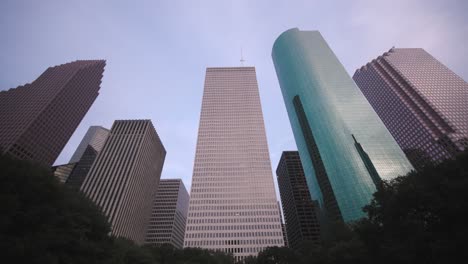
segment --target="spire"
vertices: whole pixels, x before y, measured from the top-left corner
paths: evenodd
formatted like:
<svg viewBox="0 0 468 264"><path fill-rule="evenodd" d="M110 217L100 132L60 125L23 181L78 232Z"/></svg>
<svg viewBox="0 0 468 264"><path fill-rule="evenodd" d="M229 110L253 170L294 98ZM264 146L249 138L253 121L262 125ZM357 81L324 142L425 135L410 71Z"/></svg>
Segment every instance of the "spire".
<svg viewBox="0 0 468 264"><path fill-rule="evenodd" d="M240 60L241 66L244 66L244 63L245 61L243 57L243 51L241 47L241 59Z"/></svg>

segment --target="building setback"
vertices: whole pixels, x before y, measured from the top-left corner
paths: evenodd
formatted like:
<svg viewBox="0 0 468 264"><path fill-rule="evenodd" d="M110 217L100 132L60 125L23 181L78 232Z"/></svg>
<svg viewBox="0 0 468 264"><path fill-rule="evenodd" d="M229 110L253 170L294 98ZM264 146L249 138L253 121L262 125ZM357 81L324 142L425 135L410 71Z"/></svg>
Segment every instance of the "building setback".
<svg viewBox="0 0 468 264"><path fill-rule="evenodd" d="M99 206L111 225L112 234L119 237L125 237L134 241L139 244L144 243L147 228L159 182L166 152L150 120L116 120L113 125L101 152L100 151L80 189Z"/></svg>
<svg viewBox="0 0 468 264"><path fill-rule="evenodd" d="M67 185L71 187L76 189L80 189L83 183L97 156L102 149L107 138L109 134L109 130L105 128L98 126L91 126L88 130L71 159L70 162L76 164L69 176L66 182Z"/></svg>
<svg viewBox="0 0 468 264"><path fill-rule="evenodd" d="M32 83L12 89L0 92L0 151L16 158L35 161L50 168L98 95L105 65L105 60L88 60L86 61L77 61L49 68Z"/></svg>
<svg viewBox="0 0 468 264"><path fill-rule="evenodd" d="M369 203L380 179L388 180L411 171L412 167L405 155L348 74L326 42L318 31L301 31L296 28L282 33L274 43L272 55L276 71L296 142L312 199L318 201L318 216L321 223L321 230L324 230L322 224L337 221L351 222L365 216L361 208Z"/></svg>
<svg viewBox="0 0 468 264"><path fill-rule="evenodd" d="M319 223L315 211L315 207L310 195L306 180L299 155L298 151L284 151L281 157L276 171L282 204L286 225L286 232L289 247L296 249L300 247L302 242L306 241L319 242L320 238L320 232Z"/></svg>
<svg viewBox="0 0 468 264"><path fill-rule="evenodd" d="M261 250L271 246L283 246L283 242L280 218L274 186L257 82L254 67L228 67L224 68L208 68L206 74L194 167L184 247L198 247L233 253L237 261L249 255L257 255Z"/></svg>
<svg viewBox="0 0 468 264"><path fill-rule="evenodd" d="M468 83L454 73L424 50L419 48L392 48L381 56L357 70L354 75L353 79L405 153L416 169L420 169L426 165L437 163L445 159L452 158L459 153L465 150L468 146Z"/></svg>
<svg viewBox="0 0 468 264"><path fill-rule="evenodd" d="M181 179L161 179L158 188L157 194L154 200L151 217L148 225L145 243L155 245L170 244L176 248L183 248L185 229L186 224L189 200L189 195Z"/></svg>

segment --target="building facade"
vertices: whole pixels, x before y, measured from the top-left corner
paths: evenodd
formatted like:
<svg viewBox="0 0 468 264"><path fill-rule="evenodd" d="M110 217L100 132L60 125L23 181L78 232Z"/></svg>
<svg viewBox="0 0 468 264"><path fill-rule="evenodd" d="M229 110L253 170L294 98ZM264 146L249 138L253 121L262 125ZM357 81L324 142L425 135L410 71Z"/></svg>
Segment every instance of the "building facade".
<svg viewBox="0 0 468 264"><path fill-rule="evenodd" d="M255 67L228 67L224 68L208 68L206 74L194 167L184 247L199 247L232 253L238 261L249 255L255 255L266 247L283 245L280 217L274 186L256 76Z"/></svg>
<svg viewBox="0 0 468 264"><path fill-rule="evenodd" d="M52 171L55 177L57 177L61 183L66 183L70 175L74 169L76 165L76 163L69 163L67 164L66 164L55 166L52 167Z"/></svg>
<svg viewBox="0 0 468 264"><path fill-rule="evenodd" d="M91 60L89 61L77 61L49 68L32 83L12 89L0 92L0 148L3 153L7 153L15 158L31 160L49 167L53 164L98 95L105 65L105 60Z"/></svg>
<svg viewBox="0 0 468 264"><path fill-rule="evenodd" d="M353 79L405 153L416 169L422 169L425 165L438 163L445 159L452 158L468 147L468 83L453 72L424 50L419 48L392 48L381 56L357 70L354 75Z"/></svg>
<svg viewBox="0 0 468 264"><path fill-rule="evenodd" d="M286 231L289 247L298 249L303 241L320 242L320 232L319 223L315 211L315 206L311 198L302 166L300 157L298 151L284 151L281 157L276 171L281 199L286 225Z"/></svg>
<svg viewBox="0 0 468 264"><path fill-rule="evenodd" d="M185 230L189 201L189 195L181 179L161 179L158 188L157 194L154 200L151 217L148 225L145 243L158 246L164 244L169 244L177 248L182 249L184 240Z"/></svg>
<svg viewBox="0 0 468 264"><path fill-rule="evenodd" d="M318 31L301 31L296 28L282 33L274 43L272 55L276 71L298 149L309 189L313 200L317 200L319 205L319 219L321 223L339 221L351 222L365 216L361 208L369 203L376 189L375 170L379 179L390 179L407 173L413 169L405 155L353 81L321 35Z"/></svg>
<svg viewBox="0 0 468 264"><path fill-rule="evenodd" d="M109 134L109 130L101 126L91 126L88 130L69 161L69 163L74 163L79 161L85 152L86 148L90 146L98 152L101 150Z"/></svg>
<svg viewBox="0 0 468 264"><path fill-rule="evenodd" d="M112 234L119 237L125 237L134 241L139 244L144 243L147 228L152 209L154 198L156 194L166 153L165 149L150 120L116 120L113 125L103 148L99 153L81 187L82 192L99 206L111 225Z"/></svg>
<svg viewBox="0 0 468 264"><path fill-rule="evenodd" d="M109 130L105 128L98 126L91 126L80 143L77 149L73 155L70 161L71 164L76 164L74 168L70 173L67 179L66 184L71 187L79 190L84 181L96 158L99 153L102 149L107 138L109 134Z"/></svg>

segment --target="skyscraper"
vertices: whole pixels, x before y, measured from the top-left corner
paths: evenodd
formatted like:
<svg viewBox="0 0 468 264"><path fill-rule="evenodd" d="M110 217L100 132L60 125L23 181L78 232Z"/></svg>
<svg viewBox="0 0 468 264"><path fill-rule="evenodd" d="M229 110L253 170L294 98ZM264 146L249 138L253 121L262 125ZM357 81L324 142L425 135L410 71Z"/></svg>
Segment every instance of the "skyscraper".
<svg viewBox="0 0 468 264"><path fill-rule="evenodd" d="M321 222L338 221L348 222L364 217L362 207L369 203L376 188L375 183L381 179L390 179L407 173L413 168L393 138L318 31L301 31L296 28L282 33L274 43L272 55L276 71L298 149L309 189L313 200L317 200L319 205L318 211Z"/></svg>
<svg viewBox="0 0 468 264"><path fill-rule="evenodd" d="M97 156L102 149L107 138L109 134L109 130L105 128L98 126L91 126L80 143L77 149L70 160L70 164L75 164L74 168L70 173L66 181L67 185L76 189L80 189L89 171Z"/></svg>
<svg viewBox="0 0 468 264"><path fill-rule="evenodd" d="M255 71L254 67L228 67L226 68L208 68L206 74L192 184L188 218L186 230L185 247L197 247L232 252L237 260L249 255L255 255L264 248L270 246L282 246L283 242L279 212L271 171L271 167Z"/></svg>
<svg viewBox="0 0 468 264"><path fill-rule="evenodd" d="M105 64L104 60L91 60L87 61L77 61L49 68L32 83L12 89L0 92L0 149L2 153L7 153L17 158L31 160L48 166L52 165L98 95Z"/></svg>
<svg viewBox="0 0 468 264"><path fill-rule="evenodd" d="M176 248L183 248L184 237L189 201L189 195L181 179L161 179L158 188L157 194L154 200L151 217L148 225L145 243L155 245L170 244Z"/></svg>
<svg viewBox="0 0 468 264"><path fill-rule="evenodd" d="M109 134L109 130L101 126L91 126L86 133L70 160L69 163L74 163L79 161L83 155L87 147L90 146L98 152L101 150Z"/></svg>
<svg viewBox="0 0 468 264"><path fill-rule="evenodd" d="M468 148L468 83L454 73L424 50L417 48L406 49L392 48L381 56L357 70L353 78L365 96L412 163L418 170L427 164L437 163L445 159L453 157Z"/></svg>
<svg viewBox="0 0 468 264"><path fill-rule="evenodd" d="M68 179L69 177L76 165L76 163L67 163L69 164L65 164L52 167L52 171L55 177L57 177L61 183L65 183Z"/></svg>
<svg viewBox="0 0 468 264"><path fill-rule="evenodd" d="M144 242L147 227L160 178L166 152L150 120L116 120L113 125L103 148L94 162L81 188L84 193L100 207L111 225L113 235L129 238L139 244Z"/></svg>
<svg viewBox="0 0 468 264"><path fill-rule="evenodd" d="M297 151L284 151L280 159L276 172L286 225L286 231L289 247L294 248L298 248L303 241L319 242L320 234L319 223L315 211L315 207L310 195L307 185L299 154Z"/></svg>

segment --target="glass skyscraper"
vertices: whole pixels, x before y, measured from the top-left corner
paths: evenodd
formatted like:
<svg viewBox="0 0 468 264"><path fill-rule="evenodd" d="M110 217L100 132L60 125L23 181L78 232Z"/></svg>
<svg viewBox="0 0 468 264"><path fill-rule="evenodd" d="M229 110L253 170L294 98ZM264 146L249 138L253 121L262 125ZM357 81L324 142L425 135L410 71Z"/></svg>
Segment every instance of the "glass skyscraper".
<svg viewBox="0 0 468 264"><path fill-rule="evenodd" d="M407 158L337 58L324 39L318 31L301 31L296 28L282 33L274 43L272 56L286 106L310 191L313 200L318 200L320 219L349 222L365 216L361 208L369 203L380 179L390 179L407 173L413 169Z"/></svg>

